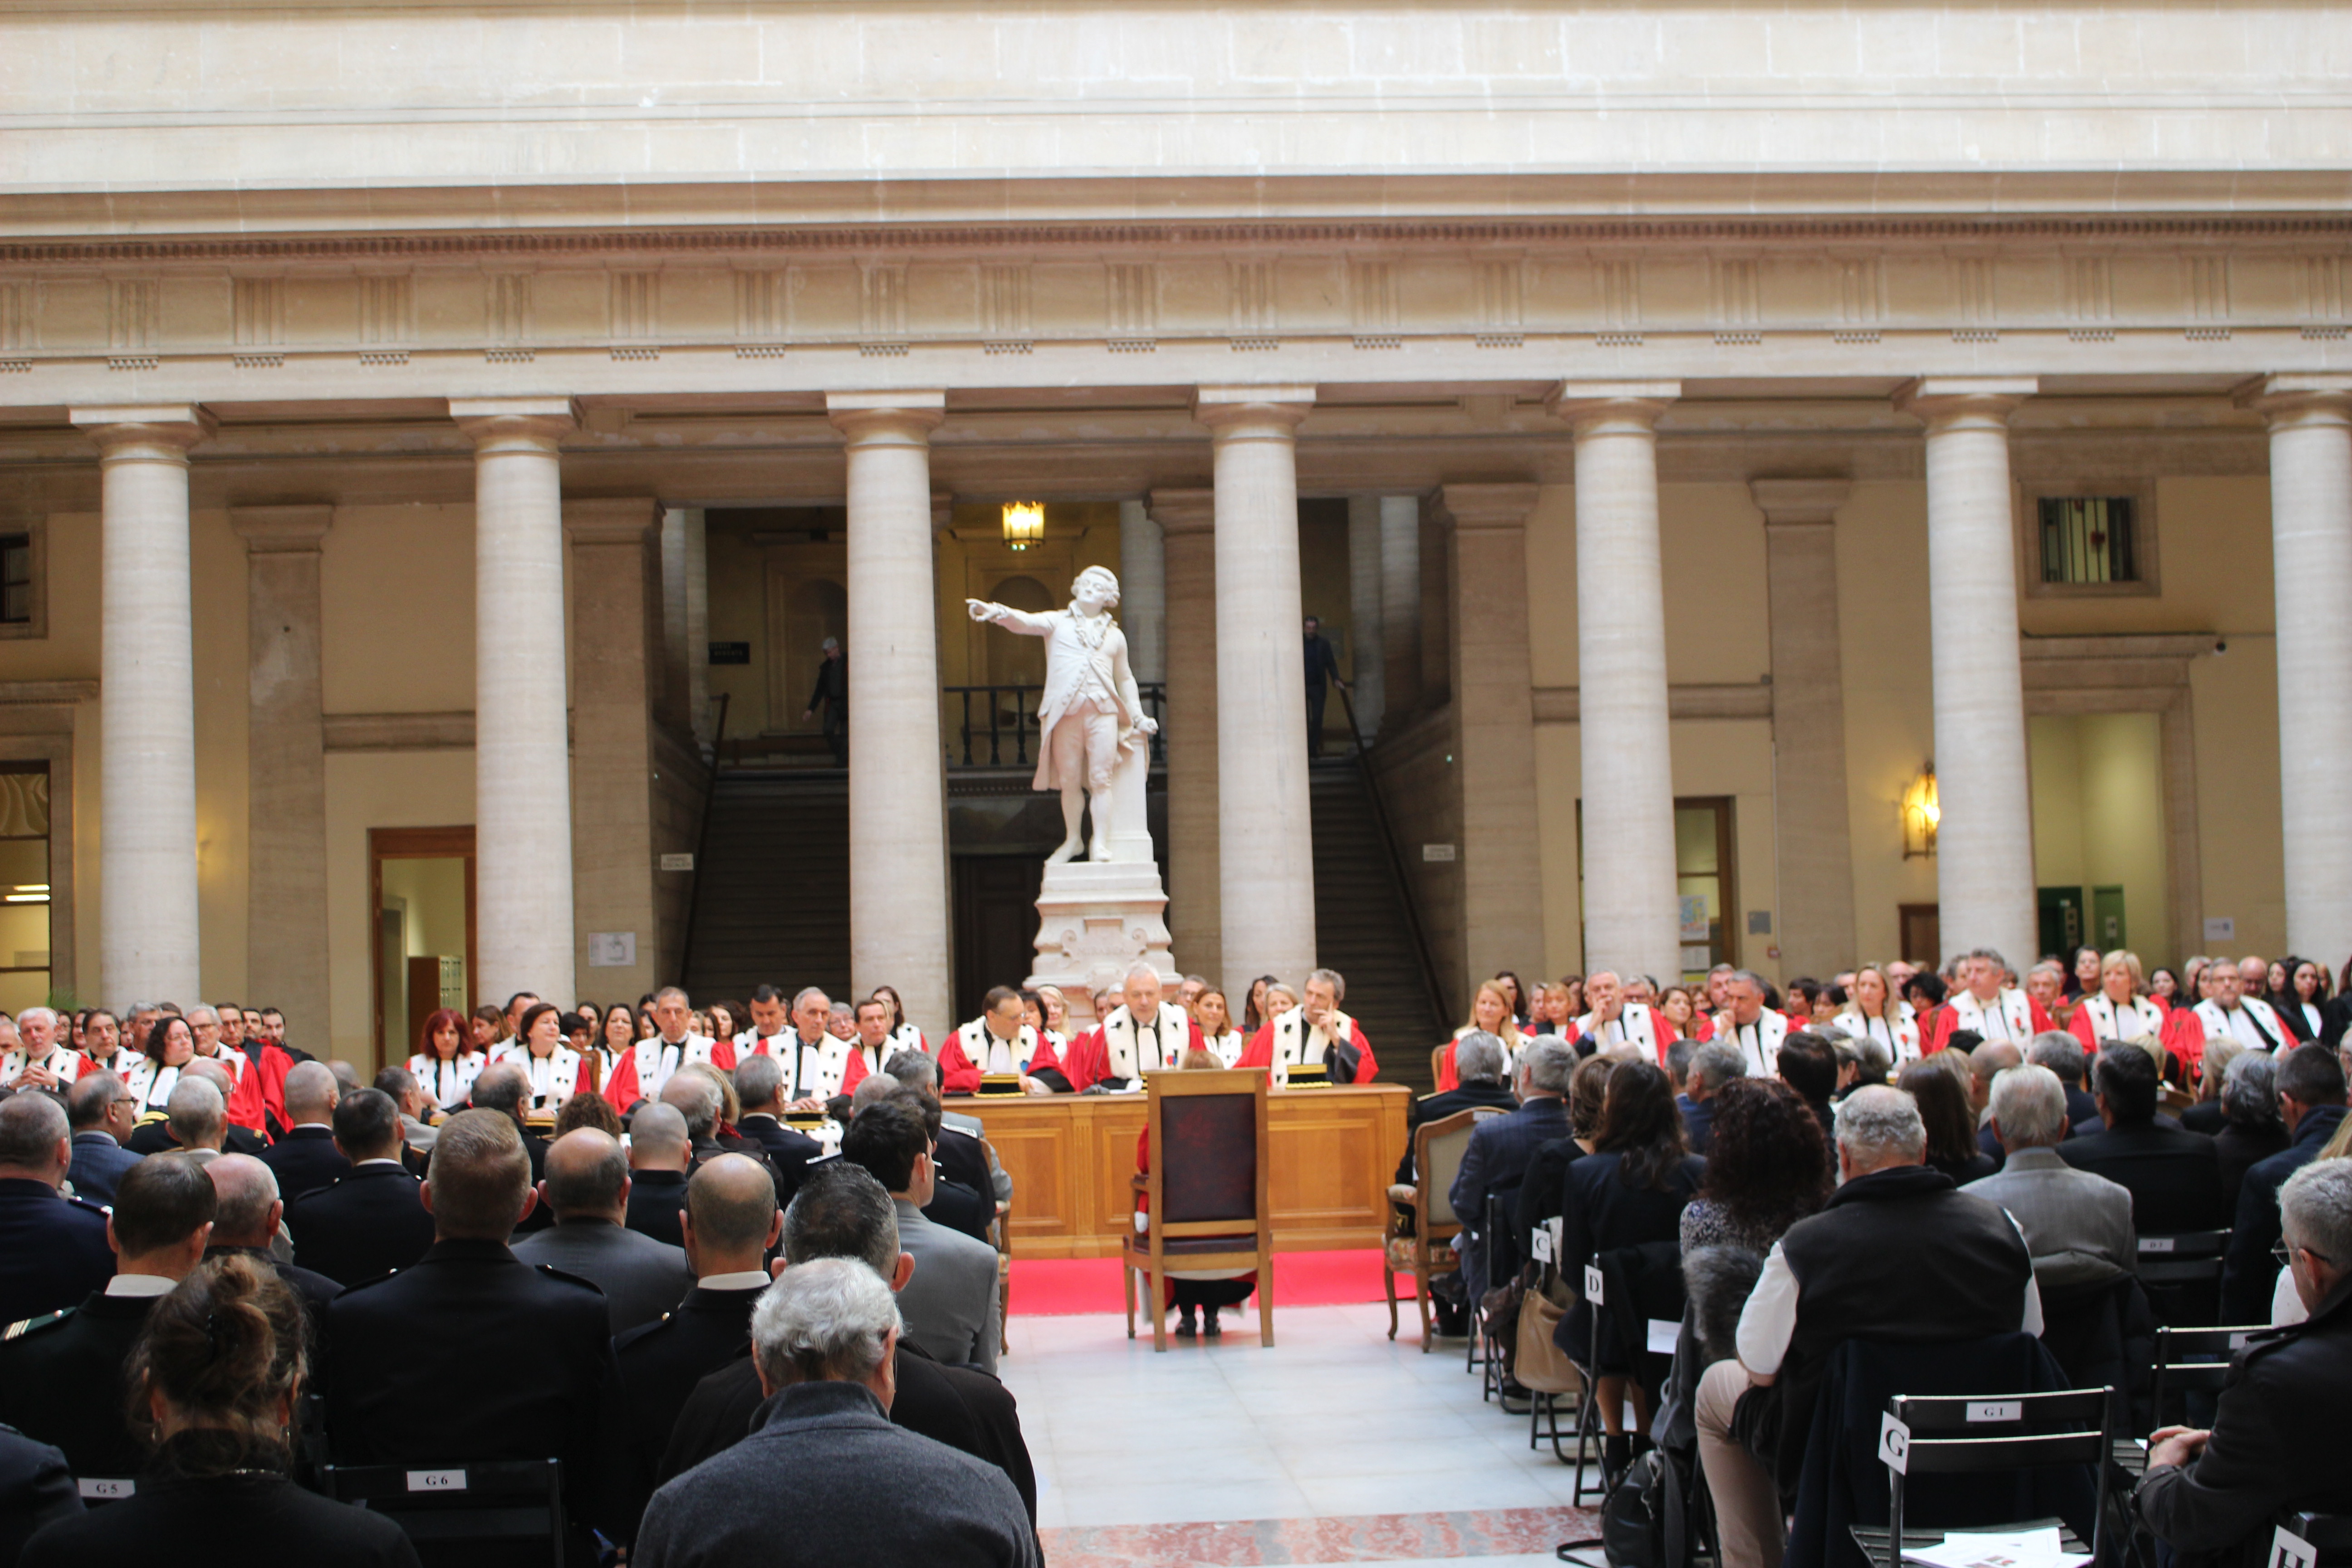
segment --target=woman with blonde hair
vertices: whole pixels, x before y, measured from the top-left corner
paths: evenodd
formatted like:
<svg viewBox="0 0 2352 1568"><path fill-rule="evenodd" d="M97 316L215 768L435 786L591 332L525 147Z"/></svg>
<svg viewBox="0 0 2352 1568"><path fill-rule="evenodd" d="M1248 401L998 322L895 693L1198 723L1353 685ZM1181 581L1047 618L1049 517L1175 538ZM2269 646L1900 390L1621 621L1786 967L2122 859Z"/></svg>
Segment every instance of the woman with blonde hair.
<svg viewBox="0 0 2352 1568"><path fill-rule="evenodd" d="M1914 1007L1895 994L1883 965L1874 963L1858 966L1847 992L1846 1006L1832 1022L1854 1038L1873 1038L1886 1047L1891 1060L1897 1064L1918 1058L1921 1053L1921 1037Z"/></svg>
<svg viewBox="0 0 2352 1568"><path fill-rule="evenodd" d="M2083 1043L2086 1053L2095 1053L2105 1043L2129 1040L2141 1036L2162 1039L2167 1016L2163 1008L2142 994L2146 988L2141 961L2136 952L2119 949L2105 952L2101 958L2097 990L2084 994L2066 1026Z"/></svg>
<svg viewBox="0 0 2352 1568"><path fill-rule="evenodd" d="M1493 1033L1505 1047L1507 1077L1526 1041L1512 1013L1510 994L1499 980L1490 980L1481 984L1474 998L1470 1021L1454 1032L1453 1038L1443 1047L1439 1057L1436 1081L1437 1091L1444 1092L1460 1087L1454 1065L1454 1043L1472 1032Z"/></svg>

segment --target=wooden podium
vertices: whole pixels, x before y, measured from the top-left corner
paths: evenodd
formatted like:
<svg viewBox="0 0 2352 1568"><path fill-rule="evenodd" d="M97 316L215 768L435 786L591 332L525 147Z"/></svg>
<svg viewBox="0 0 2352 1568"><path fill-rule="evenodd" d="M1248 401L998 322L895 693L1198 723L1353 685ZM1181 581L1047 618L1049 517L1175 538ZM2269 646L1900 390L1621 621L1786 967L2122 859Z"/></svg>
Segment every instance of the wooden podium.
<svg viewBox="0 0 2352 1568"><path fill-rule="evenodd" d="M977 1118L1014 1184L1011 1213L1011 1248L1015 1258L1049 1258L1115 1257L1130 1230L1138 1142L1144 1124L1144 1096L1139 1094L950 1100L948 1110ZM1271 1195L1277 1251L1376 1248L1382 1244L1388 1204L1386 1192L1405 1146L1405 1114L1411 1093L1402 1084L1375 1084L1273 1092L1269 1096Z"/></svg>

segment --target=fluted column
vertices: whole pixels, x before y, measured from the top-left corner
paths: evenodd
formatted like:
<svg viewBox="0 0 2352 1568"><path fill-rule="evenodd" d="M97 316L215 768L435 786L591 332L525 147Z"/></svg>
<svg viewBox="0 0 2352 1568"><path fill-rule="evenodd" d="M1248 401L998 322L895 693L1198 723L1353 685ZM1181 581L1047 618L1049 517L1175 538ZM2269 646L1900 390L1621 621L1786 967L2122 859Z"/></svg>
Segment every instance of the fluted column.
<svg viewBox="0 0 2352 1568"><path fill-rule="evenodd" d="M1164 637L1166 605L1164 548L1161 529L1141 499L1120 502L1119 625L1128 643L1130 666L1139 683L1158 683L1165 679Z"/></svg>
<svg viewBox="0 0 2352 1568"><path fill-rule="evenodd" d="M1828 975L1857 962L1833 520L1852 488L1843 479L1757 479L1750 491L1766 524L1780 929L1782 969L1790 973Z"/></svg>
<svg viewBox="0 0 2352 1568"><path fill-rule="evenodd" d="M1162 489L1150 492L1150 508L1164 540L1166 730L1169 851L1169 922L1174 963L1184 972L1206 973L1222 984L1243 984L1220 975L1219 770L1214 492L1207 489Z"/></svg>
<svg viewBox="0 0 2352 1568"><path fill-rule="evenodd" d="M2037 942L2031 797L2022 692L2008 420L2019 402L2037 390L2033 380L1932 379L1918 383L1903 405L1925 421L1935 760L1940 813L1937 856L1940 935L1946 955L1988 945L2021 970L2031 963Z"/></svg>
<svg viewBox="0 0 2352 1568"><path fill-rule="evenodd" d="M934 582L933 506L927 438L944 416L942 391L828 394L831 420L845 436L850 788L850 931L853 986L860 995L886 983L898 989L909 1016L934 1039L950 1026L952 980Z"/></svg>
<svg viewBox="0 0 2352 1568"><path fill-rule="evenodd" d="M1213 455L1222 973L1229 985L1266 972L1299 984L1315 963L1316 939L1294 433L1314 402L1312 386L1201 388L1194 416L1213 431Z"/></svg>
<svg viewBox="0 0 2352 1568"><path fill-rule="evenodd" d="M280 1007L296 1041L324 1041L330 1037L326 807L322 705L321 547L333 518L331 506L315 505L236 509L231 526L247 542L248 601L247 969L245 990Z"/></svg>
<svg viewBox="0 0 2352 1568"><path fill-rule="evenodd" d="M576 425L576 410L567 398L452 400L450 414L475 443L477 575L476 839L478 975L471 977L477 998L499 1002L522 989L556 998L576 997L563 535L559 443Z"/></svg>
<svg viewBox="0 0 2352 1568"><path fill-rule="evenodd" d="M2327 963L2340 963L2352 950L2352 701L2344 679L2352 668L2352 622L2343 608L2352 597L2352 376L2272 376L2257 402L2269 422L2284 844L2288 948Z"/></svg>
<svg viewBox="0 0 2352 1568"><path fill-rule="evenodd" d="M1655 423L1680 390L1678 384L1567 384L1555 392L1550 406L1573 430L1586 969L1664 975L1681 973L1655 442Z"/></svg>
<svg viewBox="0 0 2352 1568"><path fill-rule="evenodd" d="M69 416L100 447L101 479L101 594L100 954L100 996L169 1000L192 1007L201 997L195 805L188 449L212 433L214 420L196 405L74 408Z"/></svg>
<svg viewBox="0 0 2352 1568"><path fill-rule="evenodd" d="M1384 600L1381 555L1381 498L1370 494L1349 497L1349 547L1351 620L1349 658L1355 715L1367 741L1376 735L1386 709Z"/></svg>
<svg viewBox="0 0 2352 1568"><path fill-rule="evenodd" d="M1422 698L1422 641L1421 527L1419 498L1410 495L1389 495L1379 499L1383 670L1383 716L1406 717L1416 710Z"/></svg>

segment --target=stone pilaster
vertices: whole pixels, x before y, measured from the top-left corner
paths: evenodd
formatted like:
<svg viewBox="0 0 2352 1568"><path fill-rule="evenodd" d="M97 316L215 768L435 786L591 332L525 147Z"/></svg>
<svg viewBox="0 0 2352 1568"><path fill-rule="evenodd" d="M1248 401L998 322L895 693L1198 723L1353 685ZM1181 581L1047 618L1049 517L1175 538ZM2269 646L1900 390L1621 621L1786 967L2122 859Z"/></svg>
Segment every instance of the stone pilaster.
<svg viewBox="0 0 2352 1568"><path fill-rule="evenodd" d="M565 502L562 516L571 552L573 633L572 647L573 905L580 972L589 970L589 938L595 933L634 933L635 963L597 968L589 989L595 996L636 994L678 976L660 973L661 935L656 889L655 777L660 764L653 743L657 701L672 668L666 659L665 566L669 526L657 503L650 499Z"/></svg>
<svg viewBox="0 0 2352 1568"><path fill-rule="evenodd" d="M1391 716L1401 720L1415 712L1423 698L1422 665L1423 656L1420 501L1414 495L1393 495L1380 497L1380 543L1384 701L1383 721Z"/></svg>
<svg viewBox="0 0 2352 1568"><path fill-rule="evenodd" d="M1152 491L1149 503L1164 540L1166 607L1165 678L1167 688L1166 740L1169 838L1169 920L1174 961L1181 969L1218 978L1221 957L1216 605L1213 490L1164 489Z"/></svg>
<svg viewBox="0 0 2352 1568"><path fill-rule="evenodd" d="M1139 683L1156 683L1165 679L1164 633L1167 603L1163 542L1160 528L1141 499L1120 502L1119 623L1128 644L1130 667Z"/></svg>
<svg viewBox="0 0 2352 1568"><path fill-rule="evenodd" d="M1349 659L1354 707L1358 722L1368 741L1376 736L1386 710L1385 604L1381 553L1381 498L1370 494L1349 497L1349 543L1351 624Z"/></svg>

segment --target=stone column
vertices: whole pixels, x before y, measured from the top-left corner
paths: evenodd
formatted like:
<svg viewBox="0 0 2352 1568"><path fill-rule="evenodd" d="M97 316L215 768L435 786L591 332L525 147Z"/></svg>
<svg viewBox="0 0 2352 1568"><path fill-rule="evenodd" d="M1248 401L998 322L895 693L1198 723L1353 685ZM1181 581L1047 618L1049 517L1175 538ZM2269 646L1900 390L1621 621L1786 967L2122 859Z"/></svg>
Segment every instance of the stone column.
<svg viewBox="0 0 2352 1568"><path fill-rule="evenodd" d="M1843 479L1757 479L1750 490L1766 523L1781 968L1790 973L1830 975L1853 965L1856 957L1833 516L1851 489Z"/></svg>
<svg viewBox="0 0 2352 1568"><path fill-rule="evenodd" d="M2032 963L2037 942L2032 812L2021 679L2013 514L2007 426L2016 404L2037 390L2035 381L1929 378L1916 384L1903 405L1926 422L1933 723L1940 816L1937 860L1940 934L1946 955L1990 946L2021 971Z"/></svg>
<svg viewBox="0 0 2352 1568"><path fill-rule="evenodd" d="M1169 847L1169 923L1173 958L1182 970L1221 979L1218 730L1214 492L1205 489L1161 489L1151 492L1149 504L1164 539L1166 605L1165 676L1167 689L1166 738Z"/></svg>
<svg viewBox="0 0 2352 1568"><path fill-rule="evenodd" d="M1200 388L1194 416L1213 430L1222 976L1231 985L1266 972L1298 984L1315 964L1316 933L1305 701L1295 432L1314 401L1312 386Z"/></svg>
<svg viewBox="0 0 2352 1568"><path fill-rule="evenodd" d="M704 509L695 508L685 511L686 589L685 595L688 710L690 729L697 744L708 751L714 740L714 723L709 683L709 615L706 516Z"/></svg>
<svg viewBox="0 0 2352 1568"><path fill-rule="evenodd" d="M1386 710L1384 591L1381 553L1381 498L1368 495L1349 497L1349 550L1350 576L1351 642L1349 656L1354 707L1358 721L1368 741L1376 736Z"/></svg>
<svg viewBox="0 0 2352 1568"><path fill-rule="evenodd" d="M329 1037L327 847L321 684L321 543L332 522L332 507L316 505L236 509L230 519L248 551L248 815L247 993L270 999L284 1011L292 1039L321 1042Z"/></svg>
<svg viewBox="0 0 2352 1568"><path fill-rule="evenodd" d="M661 712L666 721L685 726L689 715L688 636L687 622L687 510L673 507L662 510L659 527L660 634L661 641L660 683Z"/></svg>
<svg viewBox="0 0 2352 1568"><path fill-rule="evenodd" d="M1655 445L1655 424L1680 384L1567 384L1554 393L1550 408L1573 429L1586 969L1669 975L1681 971Z"/></svg>
<svg viewBox="0 0 2352 1568"><path fill-rule="evenodd" d="M635 963L597 968L589 988L594 994L635 994L681 977L661 972L661 933L656 897L655 774L658 767L653 728L658 700L668 677L665 568L671 527L656 500L649 499L564 502L562 521L571 546L572 637L572 849L579 964L588 967L588 938L594 933L635 933Z"/></svg>
<svg viewBox="0 0 2352 1568"><path fill-rule="evenodd" d="M1446 484L1440 492L1444 509L1454 521L1449 579L1454 587L1451 683L1456 777L1461 794L1461 918L1467 977L1482 978L1506 969L1528 976L1543 971L1545 952L1540 864L1533 850L1538 837L1525 533L1526 519L1538 503L1539 486L1520 484Z"/></svg>
<svg viewBox="0 0 2352 1568"><path fill-rule="evenodd" d="M199 405L184 405L73 408L70 421L89 433L101 453L101 579L100 966L97 994L129 1001L167 999L193 1007L201 996L195 803L188 448L211 435L215 422Z"/></svg>
<svg viewBox="0 0 2352 1568"><path fill-rule="evenodd" d="M1380 497L1380 550L1381 586L1383 716L1410 717L1422 699L1422 650L1420 535L1420 504L1417 496L1402 495Z"/></svg>
<svg viewBox="0 0 2352 1568"><path fill-rule="evenodd" d="M1130 667L1139 683L1157 683L1165 679L1165 639L1166 597L1163 532L1141 499L1120 502L1120 602L1118 616L1129 647Z"/></svg>
<svg viewBox="0 0 2352 1568"><path fill-rule="evenodd" d="M2280 721L2287 946L2327 964L2352 952L2352 700L2344 689L2345 671L2352 669L2352 624L2342 608L2352 591L2352 376L2269 377L2257 402L2269 420Z"/></svg>
<svg viewBox="0 0 2352 1568"><path fill-rule="evenodd" d="M884 983L898 988L911 1019L934 1038L951 1026L951 961L940 708L929 432L944 417L942 391L828 394L828 413L846 438L846 542L850 737L850 929L853 984L860 995Z"/></svg>
<svg viewBox="0 0 2352 1568"><path fill-rule="evenodd" d="M576 424L576 410L567 398L452 400L449 412L476 445L477 633L476 771L477 942L480 973L470 977L477 998L499 1003L525 989L556 999L577 998L564 605L564 552L559 442Z"/></svg>

